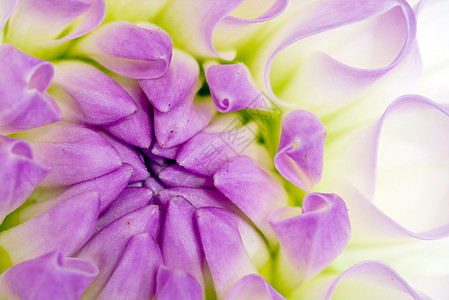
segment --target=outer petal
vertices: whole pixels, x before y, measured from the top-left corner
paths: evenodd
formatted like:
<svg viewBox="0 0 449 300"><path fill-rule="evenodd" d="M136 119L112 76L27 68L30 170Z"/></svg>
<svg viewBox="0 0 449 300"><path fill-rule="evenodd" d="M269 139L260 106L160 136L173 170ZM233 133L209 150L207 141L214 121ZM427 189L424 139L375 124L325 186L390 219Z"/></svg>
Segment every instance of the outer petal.
<svg viewBox="0 0 449 300"><path fill-rule="evenodd" d="M153 25L149 24L138 26L126 21L116 21L102 26L82 40L77 46L77 50L86 55L94 59L107 68L123 76L136 79L148 79L162 76L167 70L171 60L173 45L170 36L159 28Z"/></svg>
<svg viewBox="0 0 449 300"><path fill-rule="evenodd" d="M264 234L271 243L276 243L277 239L268 222L268 215L275 210L280 208L286 205L288 197L283 187L276 181L260 168L247 156L238 156L225 163L214 175L214 184L217 189L245 213Z"/></svg>
<svg viewBox="0 0 449 300"><path fill-rule="evenodd" d="M98 297L100 299L150 299L154 296L156 289L156 273L158 268L163 262L162 256L159 248L155 240L147 233L143 233L131 237L115 269L104 288Z"/></svg>
<svg viewBox="0 0 449 300"><path fill-rule="evenodd" d="M14 266L6 271L0 278L0 296L10 293L6 297L25 299L23 300L32 299L38 300L53 299L80 299L86 289L96 277L98 273L96 266L84 260L75 258L65 257L59 252L53 252L35 259L26 261Z"/></svg>
<svg viewBox="0 0 449 300"><path fill-rule="evenodd" d="M55 102L49 95L45 93L53 78L54 71L52 65L48 62L40 60L21 52L9 44L0 45L0 97L2 100L0 103L0 133L5 135L41 126L55 122L60 121L62 117L61 112Z"/></svg>
<svg viewBox="0 0 449 300"><path fill-rule="evenodd" d="M0 31L1 31L11 15L15 8L18 2L18 0L6 0L5 2L4 0L0 6Z"/></svg>
<svg viewBox="0 0 449 300"><path fill-rule="evenodd" d="M29 144L25 141L11 139L0 135L0 180L2 187L0 190L0 224L5 216L19 207L29 196L35 188L45 177L50 172L50 168L44 166L34 161L33 160L32 150Z"/></svg>
<svg viewBox="0 0 449 300"><path fill-rule="evenodd" d="M281 138L278 151L274 159L274 163L278 171L288 180L304 190L309 191L321 178L323 166L323 160L324 144L326 132L324 127L320 120L313 114L302 110L294 110L285 117L282 122L282 127Z"/></svg>
<svg viewBox="0 0 449 300"><path fill-rule="evenodd" d="M145 95L138 84L136 80L131 79L116 75L114 79L121 84L124 89L130 94L137 105L137 112L128 118L104 127L108 132L125 142L129 144L144 149L151 147L153 133L151 111L152 110Z"/></svg>
<svg viewBox="0 0 449 300"><path fill-rule="evenodd" d="M281 300L286 299L278 293L262 276L254 274L249 274L238 281L232 288L227 295L225 299L228 300L249 300L253 299L268 300Z"/></svg>
<svg viewBox="0 0 449 300"><path fill-rule="evenodd" d="M7 253L12 264L18 263L28 259L32 259L49 252L54 251L59 251L65 255L69 256L74 254L89 238L95 227L99 212L99 203L98 194L94 192L86 192L65 201L55 207L36 217L24 223L0 233L0 245Z"/></svg>
<svg viewBox="0 0 449 300"><path fill-rule="evenodd" d="M396 100L387 110L379 121L361 130L349 138L340 142L345 142L344 151L338 150L342 146L337 144L329 150L325 173L331 175L320 188L331 188L346 198L351 214L351 220L357 242L390 238L403 238L412 237L426 239L442 238L449 234L446 209L447 185L448 160L449 144L446 138L449 127L449 110L445 107L437 104L426 98L414 95L406 95ZM332 168L339 168L345 166L337 174L331 172Z"/></svg>
<svg viewBox="0 0 449 300"><path fill-rule="evenodd" d="M184 272L177 270L173 270L161 265L158 270L157 275L157 287L156 298L162 300L180 299L191 300L199 300L203 299L201 287L195 279L190 275Z"/></svg>
<svg viewBox="0 0 449 300"><path fill-rule="evenodd" d="M180 50L174 49L173 56L170 65L166 73L159 78L139 80L139 83L152 105L159 111L165 113L182 103L185 98L189 95L197 82L199 77L199 66L195 59L187 53Z"/></svg>
<svg viewBox="0 0 449 300"><path fill-rule="evenodd" d="M130 116L136 112L137 108L136 104L127 92L117 83L111 78L102 72L86 63L74 61L65 61L55 65L56 72L54 84L63 89L70 96L64 95L56 97L63 111L64 119L84 123L95 126L109 124Z"/></svg>
<svg viewBox="0 0 449 300"><path fill-rule="evenodd" d="M218 299L223 299L235 283L241 278L248 274L257 272L246 249L239 231L239 218L235 215L223 209L210 207L206 207L197 210L197 221L202 244L205 255L211 274ZM226 249L226 251L221 250Z"/></svg>
<svg viewBox="0 0 449 300"><path fill-rule="evenodd" d="M115 148L97 133L89 129L73 125L62 123L44 128L31 130L23 133L20 136L30 141L35 154L36 161L54 168L42 183L45 186L56 186L67 185L76 183L104 175L116 169L122 165L121 159Z"/></svg>
<svg viewBox="0 0 449 300"><path fill-rule="evenodd" d="M257 87L251 76L249 69L244 64L240 63L239 64L219 65L213 65L207 68L206 73L206 77L211 93L212 98L218 111L225 113L231 112L244 109L266 109L267 103L265 103L262 93Z"/></svg>
<svg viewBox="0 0 449 300"><path fill-rule="evenodd" d="M135 235L143 233L149 233L154 238L156 235L159 216L159 210L157 206L150 205L137 210L124 216L105 227L89 240L78 252L76 256L90 261L99 267L99 274L94 284L89 287L85 294L86 298L95 298L106 285L118 262L130 238Z"/></svg>
<svg viewBox="0 0 449 300"><path fill-rule="evenodd" d="M348 214L345 204L341 198L334 194L324 194L314 193L306 196L303 202L303 213L298 216L298 210L290 207L283 208L271 214L269 218L270 223L278 238L281 246L280 261L280 275L286 286L290 288L312 277L320 272L330 264L345 248L350 238L350 226Z"/></svg>
<svg viewBox="0 0 449 300"><path fill-rule="evenodd" d="M188 201L181 197L177 197L175 201L170 201L167 208L162 235L161 247L164 259L164 263L167 267L185 272L193 276L200 285L204 288L203 267L204 269L204 255L202 251L200 238L195 220L195 216L196 208L189 203Z"/></svg>
<svg viewBox="0 0 449 300"><path fill-rule="evenodd" d="M140 187L133 187L124 189L112 203L102 212L98 221L96 225L96 231L100 230L117 219L133 211L141 208L150 204L150 202L153 196L153 193L151 189Z"/></svg>

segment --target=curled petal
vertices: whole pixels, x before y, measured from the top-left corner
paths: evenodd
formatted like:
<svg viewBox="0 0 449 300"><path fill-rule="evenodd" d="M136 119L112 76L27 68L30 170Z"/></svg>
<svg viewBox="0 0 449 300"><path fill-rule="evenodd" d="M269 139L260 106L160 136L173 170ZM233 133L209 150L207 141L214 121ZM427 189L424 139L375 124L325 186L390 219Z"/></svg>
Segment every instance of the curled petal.
<svg viewBox="0 0 449 300"><path fill-rule="evenodd" d="M232 12L232 15L227 16L224 21L231 24L250 23L255 23L267 21L279 15L284 11L288 4L288 0L275 0L270 7L266 8L261 5L259 1L246 1L238 7L236 11ZM257 17L253 18L244 18L245 13L252 15L256 13L257 10ZM265 10L259 13L261 7ZM268 2L273 2L272 0Z"/></svg>
<svg viewBox="0 0 449 300"><path fill-rule="evenodd" d="M113 146L108 143L105 139L95 132L89 129L83 127L62 123L44 128L34 129L20 135L30 141L35 154L36 161L52 167L52 170L42 183L45 186L55 186L68 185L95 178L113 171L122 165L121 158Z"/></svg>
<svg viewBox="0 0 449 300"><path fill-rule="evenodd" d="M218 299L223 299L235 283L241 278L248 274L256 273L256 269L250 256L253 252L244 246L255 247L251 250L257 251L257 255L263 255L262 248L257 249L257 238L251 241L251 245L246 244L240 231L244 222L237 216L232 213L220 208L209 207L205 207L197 210L197 221L201 242L214 284ZM262 264L264 260L262 257Z"/></svg>
<svg viewBox="0 0 449 300"><path fill-rule="evenodd" d="M278 171L288 180L304 190L309 191L321 179L323 166L324 140L325 142L326 131L322 123L316 116L309 112L301 110L293 110L282 120L282 126L281 137L278 150L274 159L274 163Z"/></svg>
<svg viewBox="0 0 449 300"><path fill-rule="evenodd" d="M200 284L204 288L203 270L204 266L204 255L201 248L201 243L195 219L196 208L182 197L177 197L170 201L167 208L162 235L161 247L164 259L164 263L167 267L185 272L193 276Z"/></svg>
<svg viewBox="0 0 449 300"><path fill-rule="evenodd" d="M136 104L127 92L117 83L111 78L102 72L86 63L74 61L65 61L55 65L55 75L54 84L64 90L68 95L56 97L63 111L64 120L68 120L82 122L92 126L106 125L128 117L135 113L137 109Z"/></svg>
<svg viewBox="0 0 449 300"><path fill-rule="evenodd" d="M101 214L96 226L96 231L100 230L117 219L133 211L143 207L149 205L152 198L153 194L152 190L142 187L132 187L123 189L122 191L116 198Z"/></svg>
<svg viewBox="0 0 449 300"><path fill-rule="evenodd" d="M125 248L121 257L116 267L108 281L98 297L98 299L150 299L154 296L156 288L156 275L158 268L163 262L161 252L155 240L147 233L143 233L131 237Z"/></svg>
<svg viewBox="0 0 449 300"><path fill-rule="evenodd" d="M77 50L95 60L110 70L126 77L137 79L148 79L160 77L167 71L171 60L173 45L170 36L161 29L153 25L149 24L138 26L126 21L117 21L103 25L83 39L77 46Z"/></svg>
<svg viewBox="0 0 449 300"><path fill-rule="evenodd" d="M162 300L180 299L191 300L199 300L203 299L201 287L194 277L184 272L177 270L173 270L161 265L158 270L157 275L157 287L156 298Z"/></svg>
<svg viewBox="0 0 449 300"><path fill-rule="evenodd" d="M5 296L6 290L10 292L9 297L24 299L80 299L86 289L96 277L98 273L96 266L87 261L78 258L64 257L61 252L52 252L35 259L26 261L16 265L6 271L0 278L1 295Z"/></svg>
<svg viewBox="0 0 449 300"><path fill-rule="evenodd" d="M324 299L328 300L335 299L406 299L420 299L425 300L430 298L414 290L401 276L388 266L380 262L374 261L366 261L353 266L341 274L330 286Z"/></svg>
<svg viewBox="0 0 449 300"><path fill-rule="evenodd" d="M96 280L85 293L85 298L95 298L106 285L108 280L112 274L128 242L132 236L144 233L149 233L151 237L155 238L157 233L157 227L159 219L159 210L157 206L151 205L139 209L124 216L118 219L104 228L91 238L78 252L75 256L87 260L95 264L99 269L99 274Z"/></svg>
<svg viewBox="0 0 449 300"><path fill-rule="evenodd" d="M0 233L0 247L6 251L12 264L16 264L25 260L32 259L52 251L59 251L64 255L71 256L88 240L92 233L98 218L99 210L99 204L98 193L94 192L86 192L70 198L60 204L38 216L17 226Z"/></svg>
<svg viewBox="0 0 449 300"><path fill-rule="evenodd" d="M342 199L334 194L325 194L313 193L308 195L304 198L302 213L298 215L298 210L291 207L282 208L270 215L269 221L279 240L281 247L281 252L280 254L282 270L280 276L288 286L292 287L312 277L320 272L325 268L343 251L350 239L350 226L348 214L346 206Z"/></svg>
<svg viewBox="0 0 449 300"><path fill-rule="evenodd" d="M131 0L124 2L120 0L107 0L107 5L108 7L106 19L109 20L125 20L133 22L140 21L145 21L150 20L156 16L165 7L169 0L148 1L146 0Z"/></svg>
<svg viewBox="0 0 449 300"><path fill-rule="evenodd" d="M285 298L276 291L262 276L255 274L249 274L238 281L232 288L227 295L225 299L228 300L249 300L253 299L268 300L284 300Z"/></svg>
<svg viewBox="0 0 449 300"><path fill-rule="evenodd" d="M0 181L2 184L0 191L0 224L5 216L19 207L29 196L35 188L45 177L50 172L49 168L34 161L31 147L26 141L7 138L0 135Z"/></svg>
<svg viewBox="0 0 449 300"><path fill-rule="evenodd" d="M175 49L173 55L170 65L166 73L159 78L139 80L139 83L152 105L159 111L165 113L182 103L184 99L188 96L198 80L199 76L199 68L198 64L194 58L185 52Z"/></svg>
<svg viewBox="0 0 449 300"><path fill-rule="evenodd" d="M282 186L254 163L248 156L238 156L225 163L214 175L214 184L217 189L245 213L264 234L270 242L276 243L276 237L269 224L267 218L270 213L286 205L288 197Z"/></svg>
<svg viewBox="0 0 449 300"><path fill-rule="evenodd" d="M11 15L15 8L18 2L18 0L4 0L0 5L0 31L1 31Z"/></svg>
<svg viewBox="0 0 449 300"><path fill-rule="evenodd" d="M231 112L244 109L265 109L266 104L264 101L262 93L257 87L251 76L249 69L244 64L240 63L239 64L219 65L213 65L207 68L206 73L206 77L211 93L212 98L218 111L225 113Z"/></svg>
<svg viewBox="0 0 449 300"><path fill-rule="evenodd" d="M129 144L144 149L151 147L153 133L151 112L151 108L145 95L138 84L136 80L131 79L116 75L114 79L121 84L124 89L130 94L137 106L137 112L127 118L110 125L104 126L107 131L121 140Z"/></svg>
<svg viewBox="0 0 449 300"><path fill-rule="evenodd" d="M168 167L164 169L159 173L159 177L162 182L169 187L188 187L207 188L211 188L214 186L212 178L210 177L199 175L191 172L176 164Z"/></svg>
<svg viewBox="0 0 449 300"><path fill-rule="evenodd" d="M2 100L0 103L0 133L6 135L60 121L62 117L60 110L55 102L46 92L53 78L54 70L52 65L48 62L40 60L21 52L9 44L4 44L0 46L0 97Z"/></svg>
<svg viewBox="0 0 449 300"><path fill-rule="evenodd" d="M175 107L166 113L160 112L157 110L154 111L154 130L158 144L162 147L174 147L188 140L207 126L212 117L215 112L209 102L205 101L195 101L194 96L191 94Z"/></svg>

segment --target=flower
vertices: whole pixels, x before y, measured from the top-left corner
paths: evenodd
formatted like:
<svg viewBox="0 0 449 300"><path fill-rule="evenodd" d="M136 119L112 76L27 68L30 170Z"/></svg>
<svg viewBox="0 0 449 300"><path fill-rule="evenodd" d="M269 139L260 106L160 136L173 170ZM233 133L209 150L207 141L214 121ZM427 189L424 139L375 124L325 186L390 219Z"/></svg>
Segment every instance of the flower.
<svg viewBox="0 0 449 300"><path fill-rule="evenodd" d="M443 52L435 62L426 58L428 32L436 32L425 14L440 16L447 3L421 1L413 6L402 0L350 1L346 0L276 1L259 2L249 1L160 0L156 1L76 0L61 2L50 0L4 0L0 5L0 97L0 180L0 298L13 299L289 299L400 299L444 299L447 282L447 215L445 207L448 144L446 136L449 112L443 98L447 83L436 81L431 68L437 64L447 71L447 56ZM435 205L424 205L422 199L433 199Z"/></svg>

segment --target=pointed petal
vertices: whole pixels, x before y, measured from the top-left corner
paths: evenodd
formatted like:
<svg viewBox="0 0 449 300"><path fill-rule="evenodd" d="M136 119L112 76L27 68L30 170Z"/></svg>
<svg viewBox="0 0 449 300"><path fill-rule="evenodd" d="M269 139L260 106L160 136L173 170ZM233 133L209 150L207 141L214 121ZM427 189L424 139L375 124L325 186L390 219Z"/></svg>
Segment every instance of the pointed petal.
<svg viewBox="0 0 449 300"><path fill-rule="evenodd" d="M270 215L269 221L279 240L281 247L280 259L281 277L284 283L290 288L295 286L319 273L325 268L343 251L350 239L350 226L348 214L346 206L342 199L334 194L325 194L313 193L308 195L304 198L303 205L303 213L298 215L298 209L291 207L282 208Z"/></svg>
<svg viewBox="0 0 449 300"><path fill-rule="evenodd" d="M31 147L28 142L21 140L14 140L0 135L0 181L2 184L0 191L0 224L5 216L19 207L30 195L36 187L45 177L50 172L49 168L34 161Z"/></svg>
<svg viewBox="0 0 449 300"><path fill-rule="evenodd" d="M249 300L253 299L268 300L284 300L285 298L278 293L262 276L254 274L250 274L240 279L236 284L235 284L227 295L225 299L228 300Z"/></svg>
<svg viewBox="0 0 449 300"><path fill-rule="evenodd" d="M159 173L159 178L166 186L171 187L187 187L206 188L210 188L214 187L213 180L212 178L196 174L189 171L180 166L175 164L176 165L171 165L164 169Z"/></svg>
<svg viewBox="0 0 449 300"><path fill-rule="evenodd" d="M139 83L152 105L158 110L165 113L179 105L188 96L198 80L199 76L199 66L195 59L187 53L183 51L175 49L173 55L170 65L166 73L159 78L139 80Z"/></svg>
<svg viewBox="0 0 449 300"><path fill-rule="evenodd" d="M244 109L264 109L266 104L264 102L260 91L257 87L248 68L244 64L240 63L239 64L219 65L219 64L208 67L206 71L206 77L211 93L212 98L218 111L225 113L231 112Z"/></svg>
<svg viewBox="0 0 449 300"><path fill-rule="evenodd" d="M170 36L161 29L149 23L144 25L138 26L126 21L117 21L103 25L83 39L77 46L77 50L95 60L110 70L126 77L137 79L148 79L160 77L167 71L171 60L173 45Z"/></svg>
<svg viewBox="0 0 449 300"><path fill-rule="evenodd" d="M206 207L197 210L197 222L203 248L205 255L211 274L218 299L223 299L235 283L241 278L248 274L257 272L244 246L238 227L238 217L227 211L219 208ZM221 250L226 249L226 251Z"/></svg>
<svg viewBox="0 0 449 300"><path fill-rule="evenodd" d="M137 105L137 109L136 113L127 118L110 125L104 127L108 132L125 142L129 144L144 149L151 147L153 133L151 108L145 95L138 84L136 80L131 79L120 76L114 76L114 78L131 96Z"/></svg>
<svg viewBox="0 0 449 300"><path fill-rule="evenodd" d="M158 270L157 275L157 285L156 298L162 300L180 299L191 300L199 300L203 299L201 287L195 279L195 278L188 274L184 272L177 270L173 270L161 265Z"/></svg>
<svg viewBox="0 0 449 300"><path fill-rule="evenodd" d="M159 198L163 206L166 207L172 201L177 201L178 198L185 199L196 208L207 207L217 207L226 209L230 211L234 211L238 210L229 200L216 190L196 188L186 187L175 187L177 188L165 189L159 193Z"/></svg>
<svg viewBox="0 0 449 300"><path fill-rule="evenodd" d="M55 64L55 75L54 84L64 90L69 95L60 95L64 97L55 97L60 105L63 112L64 119L77 122L82 122L93 126L102 125L106 125L127 118L136 112L137 108L136 104L127 92L117 83L107 75L86 63L75 61L65 61Z"/></svg>
<svg viewBox="0 0 449 300"><path fill-rule="evenodd" d="M58 251L67 256L73 255L90 237L95 227L99 212L99 203L98 194L94 192L87 192L73 197L69 199L40 215L24 223L0 233L0 245L8 254L13 265L28 259L32 259L52 251Z"/></svg>
<svg viewBox="0 0 449 300"><path fill-rule="evenodd" d="M9 44L2 44L0 48L0 97L2 100L0 103L0 133L5 135L33 128L60 121L62 118L61 112L55 102L49 95L45 93L53 78L54 71L52 65L48 62L40 60L21 52Z"/></svg>
<svg viewBox="0 0 449 300"><path fill-rule="evenodd" d="M95 298L106 285L108 280L116 267L119 260L130 238L135 235L142 233L149 233L155 239L159 220L159 208L153 205L149 205L137 210L126 215L118 219L101 230L86 243L78 252L75 256L87 260L95 264L99 269L99 274L95 282L89 287L84 296L87 298Z"/></svg>
<svg viewBox="0 0 449 300"><path fill-rule="evenodd" d="M122 142L111 136L106 133L99 131L101 132L97 132L114 147L120 155L122 162L126 163L132 166L134 170L132 175L129 181L131 183L136 182L143 181L149 177L150 175L145 165L144 159L142 154L135 148L127 144Z"/></svg>
<svg viewBox="0 0 449 300"><path fill-rule="evenodd" d="M180 146L176 146L168 148L164 148L158 145L160 144L156 143L155 143L152 148L151 151L152 154L166 158L175 160L179 147Z"/></svg>
<svg viewBox="0 0 449 300"><path fill-rule="evenodd" d="M190 204L187 200L178 196L175 200L168 203L162 235L161 247L164 259L164 263L167 267L185 272L193 276L200 284L204 288L203 268L204 262L204 256L202 252L200 239L195 219L196 208Z"/></svg>
<svg viewBox="0 0 449 300"><path fill-rule="evenodd" d="M80 259L68 257L63 257L62 253L58 252L52 252L35 259L26 261L16 265L6 271L0 278L0 286L4 287L0 290L0 296L8 289L11 293L9 297L24 299L34 299L38 300L51 299L80 299L86 289L96 277L98 273L96 266L87 261Z"/></svg>
<svg viewBox="0 0 449 300"><path fill-rule="evenodd" d="M163 263L161 252L155 240L147 233L143 233L131 237L124 250L119 262L104 288L99 295L97 299L150 299L154 296L156 289L156 276L158 267Z"/></svg>
<svg viewBox="0 0 449 300"><path fill-rule="evenodd" d="M154 128L157 141L161 147L171 147L179 145L188 140L207 126L215 112L211 103L205 100L199 100L195 101L193 94L191 90L191 94L175 107L166 113L160 112L157 110L154 111Z"/></svg>
<svg viewBox="0 0 449 300"><path fill-rule="evenodd" d="M5 0L7 1L3 1L0 6L0 31L1 31L11 15L15 8L18 2L18 0Z"/></svg>
<svg viewBox="0 0 449 300"><path fill-rule="evenodd" d="M153 196L153 193L151 189L140 187L134 187L130 188L125 188L111 204L102 212L98 221L96 225L96 232L97 232L111 223L117 219L133 211L141 208L150 204L150 202Z"/></svg>
<svg viewBox="0 0 449 300"><path fill-rule="evenodd" d="M274 163L278 171L288 180L300 188L306 191L310 191L316 183L320 180L322 175L324 146L326 131L320 120L314 114L301 110L293 110L282 121L281 139L279 144L279 148L274 159Z"/></svg>
<svg viewBox="0 0 449 300"><path fill-rule="evenodd" d="M271 243L277 243L277 239L271 227L268 222L268 215L272 212L286 205L288 197L283 187L263 170L256 165L248 156L238 156L225 163L214 175L214 185L221 193L229 199L247 215L251 220L262 232Z"/></svg>
<svg viewBox="0 0 449 300"><path fill-rule="evenodd" d="M55 186L68 185L95 178L113 171L122 165L121 158L113 146L108 143L105 139L95 132L86 128L66 123L60 123L43 128L35 129L20 134L20 137L29 140L35 154L35 161L52 167L52 170L46 178L41 184L44 186Z"/></svg>
<svg viewBox="0 0 449 300"><path fill-rule="evenodd" d="M164 187L161 182L156 178L152 177L150 177L144 181L144 187L151 189L155 195L157 195L166 188Z"/></svg>

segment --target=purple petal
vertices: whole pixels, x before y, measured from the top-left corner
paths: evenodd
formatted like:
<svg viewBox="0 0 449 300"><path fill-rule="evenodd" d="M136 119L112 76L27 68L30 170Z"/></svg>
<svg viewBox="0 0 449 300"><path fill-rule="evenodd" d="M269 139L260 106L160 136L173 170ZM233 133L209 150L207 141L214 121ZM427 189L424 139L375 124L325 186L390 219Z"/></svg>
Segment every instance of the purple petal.
<svg viewBox="0 0 449 300"><path fill-rule="evenodd" d="M203 269L204 267L204 255L202 254L201 243L195 219L196 208L189 203L188 201L181 197L177 197L175 201L170 201L167 208L162 235L161 248L164 259L164 263L167 267L185 272L191 275L204 287Z"/></svg>
<svg viewBox="0 0 449 300"><path fill-rule="evenodd" d="M235 284L227 295L225 299L228 300L246 300L255 299L278 300L284 300L285 298L276 291L262 276L254 274L250 274L242 278Z"/></svg>
<svg viewBox="0 0 449 300"><path fill-rule="evenodd" d="M155 195L159 194L159 193L165 189L165 188L159 180L153 177L150 177L144 181L144 187L151 189Z"/></svg>
<svg viewBox="0 0 449 300"><path fill-rule="evenodd" d="M322 123L316 116L309 112L301 110L293 110L282 120L282 126L281 137L278 150L274 159L274 164L283 177L302 189L309 192L317 182L321 179L323 167L323 162L324 144L326 131Z"/></svg>
<svg viewBox="0 0 449 300"><path fill-rule="evenodd" d="M118 219L104 228L91 238L78 252L76 256L87 260L95 264L99 269L99 274L96 280L85 293L85 298L96 298L101 291L106 285L118 262L128 242L132 236L144 233L149 233L154 238L156 237L159 218L159 208L153 205L149 205L137 210L126 215Z"/></svg>
<svg viewBox="0 0 449 300"><path fill-rule="evenodd" d="M63 257L62 253L58 252L53 252L35 259L26 261L16 265L6 271L0 278L0 286L3 286L12 293L8 296L15 298L40 300L53 299L80 299L86 289L96 277L98 273L96 266L87 261L80 259L68 257ZM0 291L0 296L1 294L6 291Z"/></svg>
<svg viewBox="0 0 449 300"><path fill-rule="evenodd" d="M0 191L0 224L5 216L19 207L30 195L36 187L47 175L51 169L34 161L31 146L25 141L11 139L0 135L0 181L2 184Z"/></svg>
<svg viewBox="0 0 449 300"><path fill-rule="evenodd" d="M94 192L87 192L73 197L67 200L38 216L24 223L0 233L0 245L8 254L12 264L35 258L52 251L58 251L67 256L73 255L90 237L95 227L99 212L99 204L98 193Z"/></svg>
<svg viewBox="0 0 449 300"><path fill-rule="evenodd" d="M249 256L245 249L239 230L238 225L239 221L237 216L225 210L218 208L206 207L197 210L197 222L203 248L213 281L215 290L218 298L222 300L235 283L241 278L248 274L257 273Z"/></svg>
<svg viewBox="0 0 449 300"><path fill-rule="evenodd" d="M241 154L256 137L254 132L247 126L219 133L211 133L201 132L182 145L178 152L177 159L178 164L191 171L203 175L212 176L222 165L232 158Z"/></svg>
<svg viewBox="0 0 449 300"><path fill-rule="evenodd" d="M159 173L159 178L166 186L171 187L189 187L206 188L210 188L214 187L212 178L196 174L189 171L180 166L175 164L176 165L171 165L164 169Z"/></svg>
<svg viewBox="0 0 449 300"><path fill-rule="evenodd" d="M130 183L136 182L143 181L149 177L150 175L145 165L144 159L142 154L138 152L135 148L128 145L103 132L97 132L105 139L116 149L120 156L123 162L128 164L132 166L134 170L132 175L130 179Z"/></svg>
<svg viewBox="0 0 449 300"><path fill-rule="evenodd" d="M180 146L176 146L168 148L164 148L158 145L160 144L156 143L155 143L152 148L151 151L152 154L166 158L175 160L179 147Z"/></svg>
<svg viewBox="0 0 449 300"><path fill-rule="evenodd" d="M165 189L159 193L159 199L165 208L172 201L177 201L178 198L185 199L196 208L207 207L217 207L226 209L235 212L237 209L229 200L220 193L215 190L203 189L198 188L180 187L176 187L178 188Z"/></svg>
<svg viewBox="0 0 449 300"><path fill-rule="evenodd" d="M199 300L203 299L202 295L202 291L201 287L194 277L184 272L177 270L173 270L161 265L158 270L157 275L157 285L156 298L162 300L182 299L189 300Z"/></svg>
<svg viewBox="0 0 449 300"><path fill-rule="evenodd" d="M4 0L0 5L0 31L1 31L6 23L13 12L18 2L18 0Z"/></svg>
<svg viewBox="0 0 449 300"><path fill-rule="evenodd" d="M49 62L40 60L21 52L9 44L0 45L0 97L2 100L0 103L0 133L6 135L60 121L62 117L61 112L52 98L45 92L52 81L54 72L53 67Z"/></svg>
<svg viewBox="0 0 449 300"><path fill-rule="evenodd" d="M101 214L96 226L96 231L100 230L117 219L133 211L143 207L149 205L151 200L153 196L153 193L151 189L140 187L125 188L118 196Z"/></svg>
<svg viewBox="0 0 449 300"><path fill-rule="evenodd" d="M331 285L324 299L330 300L335 296L340 297L343 291L345 299L412 299L430 299L429 297L417 292L396 272L388 266L380 262L374 261L365 261L353 266L341 274ZM354 287L354 281L358 284ZM346 279L349 284L345 284Z"/></svg>
<svg viewBox="0 0 449 300"><path fill-rule="evenodd" d="M302 215L297 208L289 207L282 208L272 213L268 219L279 240L281 247L281 252L280 256L282 269L281 274L289 278L282 278L286 284L292 287L312 277L320 272L325 268L343 251L350 239L350 226L348 214L346 206L342 199L334 194L326 194L314 193L306 195L303 201ZM291 275L288 271L292 271Z"/></svg>
<svg viewBox="0 0 449 300"><path fill-rule="evenodd" d="M139 83L152 105L158 110L165 113L182 103L184 99L188 96L198 80L199 76L199 66L195 59L187 53L180 50L174 50L172 60L166 73L161 77L153 79L147 79L139 80Z"/></svg>
<svg viewBox="0 0 449 300"><path fill-rule="evenodd" d="M99 295L97 299L150 299L154 296L156 289L156 276L158 267L163 263L161 252L155 240L147 233L135 235L131 237L115 269L104 288Z"/></svg>
<svg viewBox="0 0 449 300"><path fill-rule="evenodd" d="M20 135L30 141L35 154L36 161L52 167L52 171L41 184L44 186L55 186L68 185L95 178L106 174L113 171L121 166L122 162L118 153L113 146L108 143L105 139L95 132L89 129L71 124L65 123L60 123L43 128L35 129L23 133Z"/></svg>
<svg viewBox="0 0 449 300"><path fill-rule="evenodd" d="M54 84L64 90L68 95L55 96L61 106L63 113L64 119L84 123L95 126L100 125L106 125L127 118L136 112L137 108L136 104L127 92L117 83L107 75L86 63L74 61L65 61L55 65L55 75Z"/></svg>
<svg viewBox="0 0 449 300"><path fill-rule="evenodd" d="M160 28L150 24L141 27L125 21L116 21L102 26L82 40L77 46L77 50L94 59L104 66L112 71L129 78L138 79L148 79L160 77L167 71L171 60L173 45L170 36Z"/></svg>
<svg viewBox="0 0 449 300"><path fill-rule="evenodd" d="M209 102L201 101L202 102L194 101L194 96L192 93L175 107L166 113L160 112L157 110L154 111L154 128L157 141L161 147L171 147L176 146L188 140L207 126L215 112Z"/></svg>
<svg viewBox="0 0 449 300"><path fill-rule="evenodd" d="M119 76L115 76L114 79L121 84L124 89L130 94L137 105L137 112L128 118L104 127L108 132L125 142L129 144L144 149L151 147L153 133L152 124L151 109L147 99L136 80L131 79Z"/></svg>
<svg viewBox="0 0 449 300"><path fill-rule="evenodd" d="M265 171L260 168L247 156L238 156L225 163L214 175L214 181L215 187L245 213L251 220L264 234L270 242L277 243L276 237L268 222L268 215L275 210L280 208L286 205L288 197L281 184L268 175Z"/></svg>
<svg viewBox="0 0 449 300"><path fill-rule="evenodd" d="M255 23L267 21L279 15L284 11L287 6L289 0L276 0L270 7L257 17L252 19L247 19L239 17L232 16L230 15L225 18L224 22L232 24L240 24ZM260 3L256 2L250 2L249 0L247 8L245 9L249 10L253 9L257 9ZM241 5L245 5L245 3Z"/></svg>
<svg viewBox="0 0 449 300"><path fill-rule="evenodd" d="M218 111L225 113L231 112L244 109L266 109L266 104L263 100L262 93L257 87L251 76L249 69L243 64L239 63L240 64L218 65L213 65L207 68L206 73L206 77L211 93L212 98Z"/></svg>

